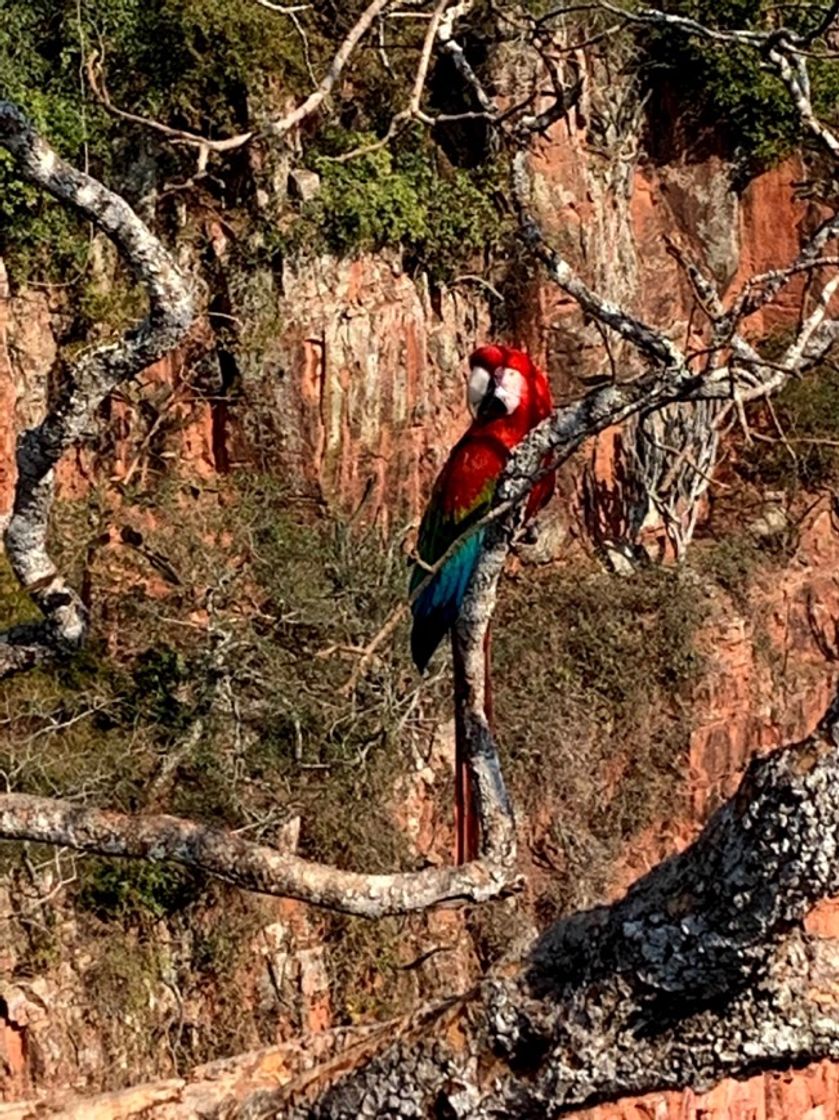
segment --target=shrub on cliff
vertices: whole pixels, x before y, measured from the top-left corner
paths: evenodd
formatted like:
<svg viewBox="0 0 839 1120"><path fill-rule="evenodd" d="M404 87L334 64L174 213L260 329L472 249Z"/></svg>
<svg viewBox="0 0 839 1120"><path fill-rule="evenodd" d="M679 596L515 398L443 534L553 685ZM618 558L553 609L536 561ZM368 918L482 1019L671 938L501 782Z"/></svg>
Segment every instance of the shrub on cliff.
<svg viewBox="0 0 839 1120"><path fill-rule="evenodd" d="M346 162L337 162L333 156L375 144L376 136L370 133L328 134L313 161L322 178L322 191L303 211L303 220L294 228L293 244L318 244L340 255L398 245L404 246L409 264L426 269L434 278L450 278L459 262L500 248L504 233L511 233L492 196L493 180L483 168L479 173L451 166L421 129L414 129L400 142L364 153Z"/></svg>
<svg viewBox="0 0 839 1120"><path fill-rule="evenodd" d="M735 43L717 43L671 31L658 29L644 36L645 52L641 63L646 82L656 95L651 109L655 115L656 103L669 102L691 122L681 133L692 136L688 146L692 148L703 135L722 140L732 156L738 158L747 172L782 159L804 142L800 119L781 80L764 66L756 51ZM712 29L772 28L781 20L790 28L803 33L818 25L822 12L811 5L789 5L779 14L778 6L769 0L672 0L660 6L665 10L694 19ZM826 120L834 119L839 109L839 77L835 66L814 59L810 67L813 104L817 115Z"/></svg>

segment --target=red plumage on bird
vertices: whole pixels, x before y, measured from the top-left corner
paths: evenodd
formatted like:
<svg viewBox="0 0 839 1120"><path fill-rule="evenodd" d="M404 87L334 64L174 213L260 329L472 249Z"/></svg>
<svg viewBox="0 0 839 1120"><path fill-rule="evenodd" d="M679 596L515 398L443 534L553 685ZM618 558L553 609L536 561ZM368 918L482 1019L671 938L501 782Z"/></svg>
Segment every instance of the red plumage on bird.
<svg viewBox="0 0 839 1120"><path fill-rule="evenodd" d="M419 530L417 553L419 560L412 573L410 588L413 623L411 637L412 653L418 668L423 671L443 637L454 625L480 555L485 530L482 523L492 507L496 489L512 451L531 430L551 413L554 404L548 380L525 352L504 346L484 345L470 356L467 401L473 419L470 427L454 447L436 481ZM456 727L456 857L458 864L478 857L477 820L468 777L462 728ZM555 480L553 471L536 481L527 501L526 518L532 517L552 496ZM463 671L455 648L455 696L464 688Z"/></svg>

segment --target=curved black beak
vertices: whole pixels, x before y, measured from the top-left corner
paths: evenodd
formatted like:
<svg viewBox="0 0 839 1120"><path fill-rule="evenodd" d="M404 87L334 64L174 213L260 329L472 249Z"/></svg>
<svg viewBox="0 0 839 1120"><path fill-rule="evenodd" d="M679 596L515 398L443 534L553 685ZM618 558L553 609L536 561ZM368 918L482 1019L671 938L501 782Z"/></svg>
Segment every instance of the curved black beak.
<svg viewBox="0 0 839 1120"><path fill-rule="evenodd" d="M506 409L504 404L495 394L495 385L492 381L486 393L479 404L477 411L477 418L484 420L490 420L499 418L506 415Z"/></svg>

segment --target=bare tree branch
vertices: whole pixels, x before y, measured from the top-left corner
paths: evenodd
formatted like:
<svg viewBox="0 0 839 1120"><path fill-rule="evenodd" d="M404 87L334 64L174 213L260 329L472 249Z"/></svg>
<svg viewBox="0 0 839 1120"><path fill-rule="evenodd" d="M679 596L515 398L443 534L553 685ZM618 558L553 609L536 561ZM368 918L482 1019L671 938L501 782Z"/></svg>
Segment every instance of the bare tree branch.
<svg viewBox="0 0 839 1120"><path fill-rule="evenodd" d="M839 156L839 137L818 118L813 108L810 93L810 85L806 61L801 55L797 55L788 40L781 38L773 41L767 52L768 57L775 66L790 93L794 105L804 126L809 130L834 158Z"/></svg>
<svg viewBox="0 0 839 1120"><path fill-rule="evenodd" d="M47 551L46 540L53 495L53 469L66 450L87 434L97 408L110 391L173 349L189 330L194 316L191 292L169 254L121 197L113 193L92 177L70 166L35 132L16 106L0 101L0 142L9 152L21 177L45 190L89 220L114 242L147 290L150 304L146 319L120 339L83 352L70 366L54 403L40 424L22 433L17 440L17 480L13 512L5 531L5 548L14 573L45 616L43 626L16 628L0 636L0 678L82 644L87 626L85 609L76 591L61 577Z"/></svg>
<svg viewBox="0 0 839 1120"><path fill-rule="evenodd" d="M810 737L752 762L735 795L716 812L691 847L655 867L618 902L566 917L547 930L522 960L506 960L472 989L400 1019L368 1027L345 1028L198 1071L185 1080L138 1087L119 1101L122 1116L186 1117L188 1108L216 1108L231 1120L254 1116L314 1120L355 1120L360 1116L451 1116L469 1120L513 1120L523 1116L558 1117L575 1108L657 1090L705 1089L719 1080L839 1056L839 951L835 942L805 935L801 921L816 902L839 892L839 695Z"/></svg>
<svg viewBox="0 0 839 1120"><path fill-rule="evenodd" d="M8 675L80 647L87 633L86 611L77 593L57 571L45 548L53 492L53 468L67 448L85 435L100 402L117 385L162 356L181 340L193 321L190 292L170 257L122 198L65 163L31 128L16 107L0 102L0 142L12 153L21 174L85 215L113 239L149 289L150 310L147 319L119 342L93 348L71 366L61 395L38 427L22 433L18 441L18 478L14 508L6 530L6 549L15 574L46 616L42 627L18 627L0 638L0 675ZM60 802L8 794L0 806L0 838L41 839L84 851L116 856L174 860L216 874L240 885L370 917L423 909L441 902L486 900L515 886L516 837L512 814L491 742L475 760L474 768L481 791L482 858L467 867L388 875L362 875L308 862L288 853L252 845L241 838L175 818L122 816Z"/></svg>
<svg viewBox="0 0 839 1120"><path fill-rule="evenodd" d="M182 129L171 127L160 121L124 110L114 104L107 87L104 72L104 50L100 53L93 51L85 61L85 70L90 88L94 95L108 112L119 119L148 128L160 134L173 143L193 146L199 149L199 171L204 171L209 152L225 153L239 149L250 141L255 135L253 130L230 137L214 139L201 136Z"/></svg>
<svg viewBox="0 0 839 1120"><path fill-rule="evenodd" d="M167 125L162 122L121 109L113 103L108 92L99 56L94 55L86 62L86 70L91 90L106 109L118 118L152 129L174 143L192 146L199 150L199 170L203 172L209 152L224 153L240 149L258 136L282 138L319 110L332 91L361 40L376 20L394 0L372 0L352 27L334 55L325 75L301 104L281 118L271 122L261 130L249 130L231 137L214 139ZM271 3L266 0L254 0L262 6L292 19L300 34L301 30L297 14L312 5L306 4L284 6Z"/></svg>
<svg viewBox="0 0 839 1120"><path fill-rule="evenodd" d="M440 20L437 29L437 37L443 52L449 55L458 71L472 90L482 110L490 117L497 115L497 106L485 91L467 58L462 46L454 36L454 27L457 21L465 17L474 6L475 0L459 0L459 2L449 9Z"/></svg>
<svg viewBox="0 0 839 1120"><path fill-rule="evenodd" d="M714 283L675 246L668 247L686 273L712 328L708 348L688 355L681 354L661 335L620 310L616 317L581 284L568 265L548 244L528 212L524 153L519 153L515 192L520 210L523 237L557 283L576 300L585 314L631 341L648 360L690 364L704 354L706 405L675 405L653 412L646 410L632 425L624 444L626 484L624 521L633 547L648 510L657 510L679 556L689 542L697 519L698 504L712 476L717 447L719 421L726 410L723 398L707 402L708 390L730 377L729 397L742 416L744 402L780 389L791 371L800 373L820 359L839 334L839 326L827 314L835 288L831 278L817 286L812 309L779 361L766 362L742 333L744 319L773 301L794 274L836 268L836 258L824 256L825 248L839 233L839 215L826 219L804 245L794 261L748 281L726 309ZM619 16L624 24L655 26L710 41L722 47L733 42L759 52L776 69L786 86L802 123L835 158L839 143L831 130L817 117L812 106L806 48L833 25L839 6L831 4L811 33L803 37L785 28L764 31L712 29L690 18L652 8L630 9L609 0L597 0L593 4L567 5L539 17L541 23L576 10L600 11Z"/></svg>
<svg viewBox="0 0 839 1120"><path fill-rule="evenodd" d="M340 45L333 57L327 72L315 90L294 110L279 120L270 123L265 130L265 134L276 138L284 136L317 110L329 96L360 41L378 17L395 0L373 0L362 13Z"/></svg>
<svg viewBox="0 0 839 1120"><path fill-rule="evenodd" d="M530 212L530 186L527 168L527 154L521 150L515 155L513 171L513 191L520 218L521 239L544 265L550 278L577 302L583 312L615 331L631 343L648 359L669 368L674 368L684 361L677 347L662 334L592 291L574 271L569 261L549 245L539 225Z"/></svg>
<svg viewBox="0 0 839 1120"><path fill-rule="evenodd" d="M485 859L457 868L429 868L421 871L390 874L361 874L310 861L281 850L250 842L235 834L171 816L128 815L81 806L55 799L8 793L0 796L0 838L59 844L74 850L114 857L173 861L211 874L249 890L296 899L344 913L373 918L422 910L443 903L488 900L514 886L509 845L514 843L509 825L491 810L492 795L484 798ZM481 788L489 791L493 777L479 762L477 766Z"/></svg>

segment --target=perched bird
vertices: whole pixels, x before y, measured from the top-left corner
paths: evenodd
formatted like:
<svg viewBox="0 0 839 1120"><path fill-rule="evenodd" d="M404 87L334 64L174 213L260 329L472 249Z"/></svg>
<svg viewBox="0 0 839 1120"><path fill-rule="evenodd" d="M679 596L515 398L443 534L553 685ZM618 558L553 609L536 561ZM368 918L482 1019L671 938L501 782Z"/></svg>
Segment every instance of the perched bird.
<svg viewBox="0 0 839 1120"><path fill-rule="evenodd" d="M456 620L481 551L485 528L467 532L484 518L491 508L495 491L513 448L552 410L553 404L548 380L523 351L486 344L470 356L467 401L473 420L468 430L453 449L435 483L429 503L420 526L417 548L418 561L411 574L410 589L412 614L411 649L415 664L421 672ZM457 862L477 858L477 823L471 798L462 729L457 726L456 759L456 800ZM532 516L552 496L555 477L550 473L537 482L529 497L525 516ZM463 671L454 646L455 693L463 689ZM428 572L447 555L438 571Z"/></svg>

